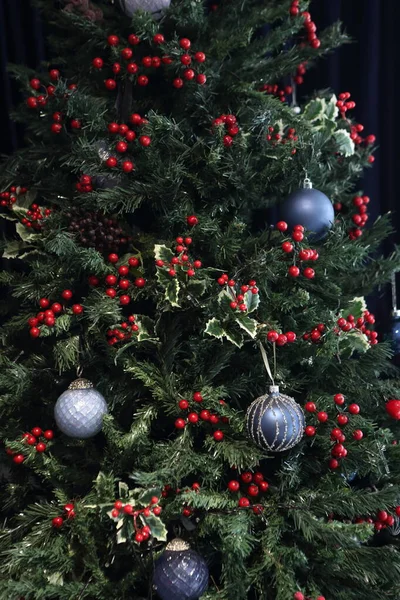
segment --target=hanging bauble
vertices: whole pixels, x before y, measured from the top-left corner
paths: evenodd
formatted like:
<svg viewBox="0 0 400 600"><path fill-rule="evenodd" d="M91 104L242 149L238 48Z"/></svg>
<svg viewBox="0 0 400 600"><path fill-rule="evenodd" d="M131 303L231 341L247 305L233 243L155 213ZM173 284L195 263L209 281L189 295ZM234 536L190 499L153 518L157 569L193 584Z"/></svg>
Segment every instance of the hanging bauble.
<svg viewBox="0 0 400 600"><path fill-rule="evenodd" d="M390 399L386 404L386 410L389 415L393 418L397 420L400 420L400 400L394 399Z"/></svg>
<svg viewBox="0 0 400 600"><path fill-rule="evenodd" d="M303 411L293 398L280 393L278 386L270 386L269 393L256 399L249 407L246 416L247 428L249 435L258 446L264 449L274 452L281 452L289 449L296 445L302 438L304 431L305 423Z"/></svg>
<svg viewBox="0 0 400 600"><path fill-rule="evenodd" d="M122 10L126 16L131 17L139 10L146 11L150 12L155 19L158 19L162 17L164 11L170 6L171 0L118 0Z"/></svg>
<svg viewBox="0 0 400 600"><path fill-rule="evenodd" d="M312 183L307 177L303 184L303 188L295 191L287 198L279 209L280 219L286 221L290 229L297 225L301 225L305 227L307 231L311 233L310 239L318 240L324 237L333 224L334 220L334 210L333 205L327 196L318 190L312 188Z"/></svg>
<svg viewBox="0 0 400 600"><path fill-rule="evenodd" d="M103 417L108 411L107 405L103 396L93 388L93 384L86 379L81 378L72 382L69 387L58 399L55 406L54 413L55 418L58 428L65 434L70 437L82 439L90 438L100 432L102 427Z"/></svg>
<svg viewBox="0 0 400 600"><path fill-rule="evenodd" d="M204 559L195 551L191 549L188 543L178 538L176 538L168 544L165 551L157 561L155 567L153 581L154 587L159 597L163 600L194 600L199 598L206 590L208 586L209 573L207 565Z"/></svg>

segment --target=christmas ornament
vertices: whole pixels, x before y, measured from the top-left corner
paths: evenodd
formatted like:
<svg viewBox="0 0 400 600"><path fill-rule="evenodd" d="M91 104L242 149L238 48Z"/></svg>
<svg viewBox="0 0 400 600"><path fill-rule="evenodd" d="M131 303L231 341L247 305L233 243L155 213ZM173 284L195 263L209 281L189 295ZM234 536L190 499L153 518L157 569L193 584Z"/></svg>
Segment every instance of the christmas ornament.
<svg viewBox="0 0 400 600"><path fill-rule="evenodd" d="M334 211L332 203L327 196L318 190L312 188L312 184L309 178L305 177L303 185L303 188L294 192L286 199L281 208L280 213L281 218L292 228L298 224L303 225L308 231L312 233L309 237L314 240L318 240L324 237L334 222Z"/></svg>
<svg viewBox="0 0 400 600"><path fill-rule="evenodd" d="M66 391L57 400L54 411L55 419L58 427L62 432L70 437L84 439L94 436L101 430L103 417L108 411L107 405L103 396L93 388L93 384L86 379L79 378L71 383Z"/></svg>
<svg viewBox="0 0 400 600"><path fill-rule="evenodd" d="M131 17L139 10L146 11L150 12L154 18L158 20L162 17L164 11L170 6L171 0L118 0L120 6L122 10L126 16Z"/></svg>
<svg viewBox="0 0 400 600"><path fill-rule="evenodd" d="M256 444L262 448L275 452L279 452L287 450L291 448L297 444L303 436L305 423L303 411L294 399L280 393L278 386L272 385L269 390L269 393L256 399L249 407L246 416L247 428L249 435Z"/></svg>
<svg viewBox="0 0 400 600"><path fill-rule="evenodd" d="M386 410L389 415L393 418L397 420L400 420L400 400L392 399L393 400L389 400L386 404Z"/></svg>
<svg viewBox="0 0 400 600"><path fill-rule="evenodd" d="M205 561L198 553L191 549L188 543L178 538L176 538L168 544L165 551L157 561L155 566L153 582L154 588L159 596L163 600L196 600L206 591L208 584L209 572Z"/></svg>

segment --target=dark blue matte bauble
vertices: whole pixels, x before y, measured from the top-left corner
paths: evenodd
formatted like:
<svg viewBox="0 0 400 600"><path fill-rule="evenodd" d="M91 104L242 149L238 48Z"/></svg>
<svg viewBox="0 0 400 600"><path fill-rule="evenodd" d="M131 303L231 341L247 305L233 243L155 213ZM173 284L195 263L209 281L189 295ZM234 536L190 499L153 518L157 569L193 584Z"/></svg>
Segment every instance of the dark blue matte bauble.
<svg viewBox="0 0 400 600"><path fill-rule="evenodd" d="M278 386L271 386L269 394L257 398L250 406L246 414L247 428L249 435L258 446L269 451L278 452L288 450L297 444L303 436L305 423L303 411L294 399L280 393Z"/></svg>
<svg viewBox="0 0 400 600"><path fill-rule="evenodd" d="M280 210L280 219L288 223L290 230L296 225L303 225L308 232L312 232L310 239L318 240L323 238L332 226L334 221L334 209L332 203L326 195L316 189L310 188L302 188L292 193L284 202Z"/></svg>
<svg viewBox="0 0 400 600"><path fill-rule="evenodd" d="M181 540L177 539L171 542L156 563L154 572L153 583L155 589L159 597L163 600L197 600L206 590L208 586L209 573L207 565L203 558L195 551L189 548L187 544ZM177 550L172 550L175 546Z"/></svg>

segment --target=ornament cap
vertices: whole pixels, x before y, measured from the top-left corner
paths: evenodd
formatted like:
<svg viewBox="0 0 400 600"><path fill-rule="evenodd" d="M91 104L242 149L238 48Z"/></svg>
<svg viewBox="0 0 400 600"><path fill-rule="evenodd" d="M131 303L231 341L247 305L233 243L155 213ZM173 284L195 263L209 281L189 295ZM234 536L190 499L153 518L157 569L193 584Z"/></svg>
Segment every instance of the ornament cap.
<svg viewBox="0 0 400 600"><path fill-rule="evenodd" d="M190 548L190 544L180 538L176 538L169 542L166 547L166 551L171 551L176 552L189 550Z"/></svg>
<svg viewBox="0 0 400 600"><path fill-rule="evenodd" d="M92 382L90 380L83 378L79 378L73 381L72 381L68 387L68 389L72 390L81 389L90 389L94 387Z"/></svg>
<svg viewBox="0 0 400 600"><path fill-rule="evenodd" d="M303 188L306 189L312 189L313 186L311 180L310 181L309 177L305 177L304 181L303 182Z"/></svg>
<svg viewBox="0 0 400 600"><path fill-rule="evenodd" d="M395 318L400 318L400 309L396 309L392 311L392 316Z"/></svg>
<svg viewBox="0 0 400 600"><path fill-rule="evenodd" d="M279 386L275 385L271 385L269 388L269 393L272 394L279 394Z"/></svg>

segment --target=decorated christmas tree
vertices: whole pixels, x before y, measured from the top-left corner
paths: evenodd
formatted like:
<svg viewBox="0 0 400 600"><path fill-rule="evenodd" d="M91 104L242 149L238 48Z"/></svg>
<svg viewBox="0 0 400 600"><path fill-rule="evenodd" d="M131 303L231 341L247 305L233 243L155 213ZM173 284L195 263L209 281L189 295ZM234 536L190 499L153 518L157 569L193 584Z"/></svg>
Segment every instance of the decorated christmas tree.
<svg viewBox="0 0 400 600"><path fill-rule="evenodd" d="M20 66L10 66L26 97L13 117L25 125L26 145L2 164L0 175L1 218L8 220L3 245L0 399L1 600L196 600L365 600L397 600L400 595L400 555L396 548L400 514L399 383L389 344L380 340L365 298L400 266L399 252L381 257L380 244L392 231L387 215L367 224L369 199L360 188L362 171L372 165L375 138L355 121L356 107L348 91L323 91L299 103L299 87L317 59L349 40L338 23L319 33L304 0L223 0L208 5L198 0L99 0L62 2L39 0L50 36L51 60L34 72Z"/></svg>

